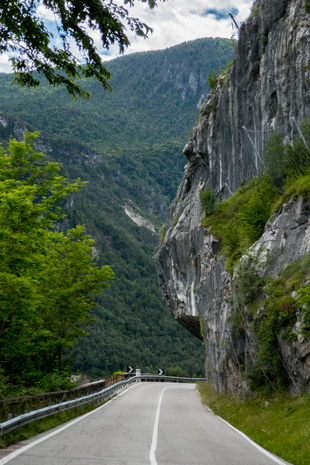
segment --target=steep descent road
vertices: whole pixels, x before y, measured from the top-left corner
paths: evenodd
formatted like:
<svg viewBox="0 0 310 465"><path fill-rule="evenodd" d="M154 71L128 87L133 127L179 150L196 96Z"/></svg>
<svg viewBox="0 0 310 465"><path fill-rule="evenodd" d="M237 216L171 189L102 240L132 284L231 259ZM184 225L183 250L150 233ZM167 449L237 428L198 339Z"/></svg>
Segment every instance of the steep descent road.
<svg viewBox="0 0 310 465"><path fill-rule="evenodd" d="M219 418L202 406L194 386L189 384L155 383L140 383L128 389L108 403L92 412L52 431L24 443L14 452L4 456L0 461L0 465L7 463L13 465L184 465L286 465L287 462L262 452Z"/></svg>

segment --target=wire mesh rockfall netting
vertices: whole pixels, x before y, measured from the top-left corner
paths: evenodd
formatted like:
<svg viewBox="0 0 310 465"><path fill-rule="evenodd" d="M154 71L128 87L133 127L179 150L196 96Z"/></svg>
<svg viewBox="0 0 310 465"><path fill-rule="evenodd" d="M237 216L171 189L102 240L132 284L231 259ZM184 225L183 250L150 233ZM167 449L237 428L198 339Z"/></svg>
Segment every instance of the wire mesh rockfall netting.
<svg viewBox="0 0 310 465"><path fill-rule="evenodd" d="M264 173L269 174L277 187L281 186L285 177L304 174L310 166L310 118L306 118L303 122L293 118L289 122L275 128L270 128L263 130L256 130L248 129L245 125L240 131L241 150L237 157L232 161L231 159L229 172L232 173L233 185L226 184L229 191L233 192L236 186L240 186L248 182L255 177L260 176Z"/></svg>

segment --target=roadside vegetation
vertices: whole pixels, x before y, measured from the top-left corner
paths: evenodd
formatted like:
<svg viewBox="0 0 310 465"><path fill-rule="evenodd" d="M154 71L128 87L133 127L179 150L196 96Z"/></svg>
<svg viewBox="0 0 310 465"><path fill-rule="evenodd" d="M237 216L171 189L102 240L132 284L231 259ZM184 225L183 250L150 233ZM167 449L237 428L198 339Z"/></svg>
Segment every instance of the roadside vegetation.
<svg viewBox="0 0 310 465"><path fill-rule="evenodd" d="M310 394L304 394L294 397L282 392L277 392L268 396L257 394L250 398L240 399L227 395L220 395L214 392L211 386L206 383L198 383L198 388L202 401L206 405L216 414L244 433L261 446L289 462L295 465L308 465L310 461L310 445L309 440L310 418Z"/></svg>
<svg viewBox="0 0 310 465"><path fill-rule="evenodd" d="M56 414L28 424L20 427L0 437L0 449L4 449L9 447L11 445L30 438L34 436L49 430L69 421L95 409L99 406L98 404L94 406L92 404L88 404L83 407L77 407L73 409ZM108 401L104 401L102 404L106 403Z"/></svg>
<svg viewBox="0 0 310 465"><path fill-rule="evenodd" d="M64 353L76 343L79 337L86 334L85 325L94 320L91 312L94 305L94 296L109 286L109 282L115 275L109 266L97 267L92 257L92 247L94 242L84 231L84 227L80 225L62 232L61 227L65 216L62 211L64 200L83 186L79 180L70 184L66 178L60 175L60 164L46 161L44 155L34 150L34 144L37 134L26 133L23 143L12 139L7 152L0 147L0 259L1 263L0 282L0 397L13 396L15 388L38 386L46 390L66 388L70 385L64 361Z"/></svg>

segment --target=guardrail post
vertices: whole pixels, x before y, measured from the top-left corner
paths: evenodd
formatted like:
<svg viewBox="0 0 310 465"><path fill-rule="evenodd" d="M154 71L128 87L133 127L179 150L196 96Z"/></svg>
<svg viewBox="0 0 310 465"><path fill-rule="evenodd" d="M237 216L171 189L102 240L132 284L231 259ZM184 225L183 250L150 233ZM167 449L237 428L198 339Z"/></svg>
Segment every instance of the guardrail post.
<svg viewBox="0 0 310 465"><path fill-rule="evenodd" d="M136 376L139 377L141 377L141 369L136 369ZM137 382L141 382L141 378L138 378L137 381Z"/></svg>

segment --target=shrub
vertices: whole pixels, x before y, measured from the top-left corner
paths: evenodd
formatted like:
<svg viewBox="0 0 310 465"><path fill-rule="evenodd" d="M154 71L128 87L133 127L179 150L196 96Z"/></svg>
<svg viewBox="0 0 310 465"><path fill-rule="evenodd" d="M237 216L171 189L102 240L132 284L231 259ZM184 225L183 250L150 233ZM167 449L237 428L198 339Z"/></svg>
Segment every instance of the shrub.
<svg viewBox="0 0 310 465"><path fill-rule="evenodd" d="M211 74L208 74L208 83L211 91L214 91L215 89L218 78L218 77L214 69L213 68Z"/></svg>
<svg viewBox="0 0 310 465"><path fill-rule="evenodd" d="M205 215L210 215L214 212L215 208L216 200L216 196L213 191L211 187L208 187L203 190L200 191L199 196L202 209Z"/></svg>
<svg viewBox="0 0 310 465"><path fill-rule="evenodd" d="M190 377L188 373L185 370L178 366L174 366L176 367L170 367L166 368L165 373L165 375L169 376L182 377Z"/></svg>
<svg viewBox="0 0 310 465"><path fill-rule="evenodd" d="M250 250L244 255L241 258L235 267L235 285L238 302L242 305L244 305L252 301L258 289L264 284L264 280L260 276L260 272L266 265L270 257L266 250L262 248L258 250Z"/></svg>
<svg viewBox="0 0 310 465"><path fill-rule="evenodd" d="M41 380L40 382L40 386L42 390L46 392L55 391L66 390L70 389L75 386L74 385L70 380L68 374L58 374L57 372L53 372L53 373L45 375Z"/></svg>
<svg viewBox="0 0 310 465"><path fill-rule="evenodd" d="M274 133L267 142L264 151L264 162L265 170L271 181L276 187L281 188L283 187L285 176L285 172L284 168L285 162L285 154L284 137L278 133Z"/></svg>
<svg viewBox="0 0 310 465"><path fill-rule="evenodd" d="M226 265L228 269L232 270L235 263L250 246L259 238L272 211L272 207L273 203L279 196L275 187L270 182L266 175L263 179L256 178L247 185L240 188L228 199L221 202L215 207L214 213L206 216L202 221L202 226L206 227L210 226L210 233L222 240L222 249L227 257L227 261Z"/></svg>
<svg viewBox="0 0 310 465"><path fill-rule="evenodd" d="M301 307L302 325L302 331L305 336L309 339L310 337L310 283L308 282L299 290L298 291L298 299L297 303L299 307L300 309ZM310 278L310 276L308 276L308 281Z"/></svg>
<svg viewBox="0 0 310 465"><path fill-rule="evenodd" d="M278 188L282 190L284 186L291 185L299 177L304 175L309 171L310 165L310 117L307 117L303 122L298 136L295 136L291 144L284 143L284 137L278 133L273 134L266 144L264 151L264 161L265 171L270 178L273 184Z"/></svg>
<svg viewBox="0 0 310 465"><path fill-rule="evenodd" d="M255 181L255 186L251 196L245 204L240 212L241 228L248 239L250 243L254 243L264 232L265 225L269 218L271 213L271 208L277 196L277 189L270 181L268 177L264 176L264 177Z"/></svg>

